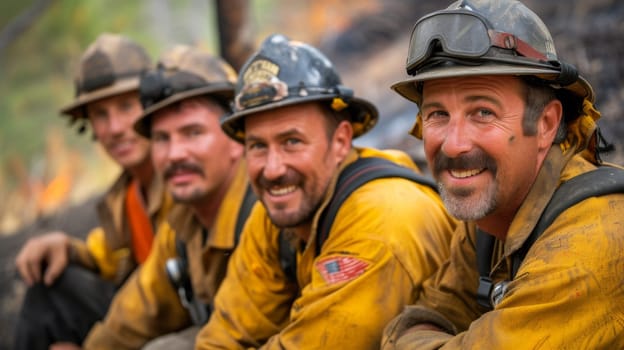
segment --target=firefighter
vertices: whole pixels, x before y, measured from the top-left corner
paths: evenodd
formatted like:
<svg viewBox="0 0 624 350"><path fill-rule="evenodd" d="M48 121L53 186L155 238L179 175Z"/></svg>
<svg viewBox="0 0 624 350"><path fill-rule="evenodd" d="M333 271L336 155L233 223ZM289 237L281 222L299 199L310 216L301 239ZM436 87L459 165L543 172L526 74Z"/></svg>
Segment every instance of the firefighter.
<svg viewBox="0 0 624 350"><path fill-rule="evenodd" d="M200 332L197 339L197 349L310 349L379 349L383 326L414 298L422 283L447 257L451 232L457 224L446 212L436 191L425 184L399 177L380 178L364 183L340 202L344 182L339 180L351 165L363 164L372 159L415 175L418 170L407 154L399 151L386 151L352 146L352 139L369 131L378 119L377 109L368 101L354 96L353 91L343 85L331 62L319 50L276 33L265 39L260 49L248 59L240 72L235 92L234 112L223 118L222 126L228 135L244 145L250 181L260 203L253 208L242 235L241 242L231 259L226 276L215 298L215 309L209 322ZM361 180L356 171L348 182Z"/></svg>
<svg viewBox="0 0 624 350"><path fill-rule="evenodd" d="M624 264L622 226L624 195L607 191L576 202L565 203L574 193L616 182L622 168L601 163L600 154L605 143L596 126L600 113L594 108L593 88L573 67L558 58L549 32L539 17L522 3L511 0L467 0L455 2L445 9L427 15L416 21L410 41L406 67L411 77L394 85L392 89L419 106L419 113L411 134L423 140L427 161L439 186L445 205L453 216L474 223L473 229L454 232L450 260L425 283L418 300L387 326L385 333L383 349L537 349L624 349L624 317L622 271ZM547 215L557 206L561 207L559 215ZM575 190L562 197L559 192L571 188Z"/></svg>
<svg viewBox="0 0 624 350"><path fill-rule="evenodd" d="M17 323L15 349L47 349L50 344L61 342L81 344L93 324L104 316L113 296L132 270L145 260L151 248L154 232L163 224L171 203L164 193L162 186L155 176L149 153L149 141L133 131L133 123L143 113L139 95L139 76L151 66L151 60L145 50L132 40L122 35L105 33L99 36L82 55L75 83L76 96L74 101L61 109L61 113L69 118L70 122L80 124L81 132L89 125L95 138L106 152L124 170L97 206L99 227L90 232L85 242L61 232L48 233L31 239L23 246L16 259L17 270L29 287Z"/></svg>
<svg viewBox="0 0 624 350"><path fill-rule="evenodd" d="M225 268L247 215L256 199L248 185L242 146L228 137L220 127L219 118L229 110L234 91L236 72L223 60L201 49L179 44L163 54L155 69L148 71L141 79L140 91L145 112L135 125L137 131L151 140L151 153L157 174L163 177L166 188L176 203L172 210L173 218L157 234L153 250L142 267L131 276L125 286L116 296L105 319L94 327L85 341L85 349L193 349L195 336L199 327L207 321L214 296L225 273Z"/></svg>

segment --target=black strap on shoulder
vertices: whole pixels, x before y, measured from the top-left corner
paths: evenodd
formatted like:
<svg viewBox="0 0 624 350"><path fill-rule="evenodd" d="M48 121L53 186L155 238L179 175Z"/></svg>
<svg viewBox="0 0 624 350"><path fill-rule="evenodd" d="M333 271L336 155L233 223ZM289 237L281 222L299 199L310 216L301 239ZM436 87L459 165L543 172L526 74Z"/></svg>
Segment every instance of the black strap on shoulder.
<svg viewBox="0 0 624 350"><path fill-rule="evenodd" d="M476 250L477 266L479 274L479 283L477 293L477 301L482 307L490 308L490 296L493 285L492 281L490 277L492 256L495 241L495 237L477 228L476 235Z"/></svg>
<svg viewBox="0 0 624 350"><path fill-rule="evenodd" d="M364 184L375 179L388 178L404 178L429 187L437 191L437 186L433 180L417 173L413 170L399 165L383 158L373 157L360 158L345 168L340 175L336 185L334 196L322 215L319 221L316 244L316 254L318 255L323 244L327 238L336 215L345 200L357 189Z"/></svg>
<svg viewBox="0 0 624 350"><path fill-rule="evenodd" d="M591 197L596 197L616 193L624 193L624 170L608 166L602 166L594 170L577 176L565 182L556 190L530 235L519 249L512 255L511 277L514 278L521 264L532 245L562 212L580 202ZM494 242L494 237L477 229L476 247L477 265L480 276L477 299L480 305L491 309L490 296L492 289L492 282L490 278L492 253Z"/></svg>
<svg viewBox="0 0 624 350"><path fill-rule="evenodd" d="M243 200L238 213L237 220L235 228L235 247L238 245L243 228L246 221L257 199L250 185L248 183L246 190Z"/></svg>
<svg viewBox="0 0 624 350"><path fill-rule="evenodd" d="M234 247L237 247L245 223L250 213L252 208L256 201L256 197L250 185L247 185L246 191L238 213L237 219L235 227L235 241ZM176 249L180 257L186 261L187 258L186 247L185 243L178 238L176 238ZM204 228L202 228L202 232L207 235L207 230Z"/></svg>
<svg viewBox="0 0 624 350"><path fill-rule="evenodd" d="M320 254L321 247L327 238L334 220L339 209L352 192L367 182L377 179L394 177L407 179L432 188L437 191L437 186L433 180L417 173L413 170L382 158L376 157L360 158L345 168L341 173L337 181L334 196L322 214L318 224L316 240L316 256ZM279 242L280 250L280 261L283 269L290 281L296 281L296 251L285 237L284 233L280 232Z"/></svg>
<svg viewBox="0 0 624 350"><path fill-rule="evenodd" d="M182 302L191 314L194 324L198 325L202 325L207 321L212 309L210 305L205 305L195 297L190 279L188 268L188 258L186 244L176 235L175 245L178 256L179 269L181 277L179 281L172 282L178 291L182 291L185 299ZM235 226L234 241L234 248L238 245L243 228L252 208L256 201L256 197L249 184L247 186L246 191L237 216L237 221ZM206 236L207 230L202 227L202 234ZM169 276L169 271L166 272ZM199 310L204 308L206 310Z"/></svg>
<svg viewBox="0 0 624 350"><path fill-rule="evenodd" d="M514 278L520 265L533 244L539 237L552 223L560 214L568 208L586 199L616 193L624 193L624 170L608 166L601 166L595 170L582 174L571 179L562 184L552 197L532 232L518 251L516 251L512 259L512 278Z"/></svg>
<svg viewBox="0 0 624 350"><path fill-rule="evenodd" d="M295 283L297 282L296 274L297 270L297 254L296 247L292 243L288 236L282 228L279 233L278 240L279 238L278 245L280 265L285 275L290 282Z"/></svg>

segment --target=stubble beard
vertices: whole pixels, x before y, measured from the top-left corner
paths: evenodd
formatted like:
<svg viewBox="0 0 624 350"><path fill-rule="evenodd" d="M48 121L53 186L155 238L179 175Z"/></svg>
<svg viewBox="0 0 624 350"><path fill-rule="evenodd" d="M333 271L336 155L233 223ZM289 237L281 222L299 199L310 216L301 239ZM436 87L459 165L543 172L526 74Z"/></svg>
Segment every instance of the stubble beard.
<svg viewBox="0 0 624 350"><path fill-rule="evenodd" d="M439 184L440 195L449 213L460 220L471 221L482 219L494 211L497 205L496 194L497 183L492 181L482 192L472 188L449 189L442 183Z"/></svg>
<svg viewBox="0 0 624 350"><path fill-rule="evenodd" d="M269 208L263 201L263 204L267 210L269 217L274 225L281 229L298 227L312 221L315 213L320 205L320 199L314 198L310 200L303 198L299 207L293 212L287 213L288 207Z"/></svg>

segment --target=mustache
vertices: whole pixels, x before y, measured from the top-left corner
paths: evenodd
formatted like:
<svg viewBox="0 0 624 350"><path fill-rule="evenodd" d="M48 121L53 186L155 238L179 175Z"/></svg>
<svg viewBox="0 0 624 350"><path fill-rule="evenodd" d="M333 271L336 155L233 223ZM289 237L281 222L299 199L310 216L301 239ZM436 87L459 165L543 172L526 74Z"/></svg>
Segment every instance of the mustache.
<svg viewBox="0 0 624 350"><path fill-rule="evenodd" d="M276 186L276 187L300 183L302 178L301 174L293 170L288 170L285 174L275 179L271 180L267 179L264 175L260 174L257 181L258 185L262 188L270 188Z"/></svg>
<svg viewBox="0 0 624 350"><path fill-rule="evenodd" d="M451 169L479 169L484 168L488 169L494 173L496 173L497 167L496 161L486 153L481 150L477 150L467 154L463 154L457 157L452 158L447 156L442 152L438 152L434 158L433 173L436 175L443 171Z"/></svg>
<svg viewBox="0 0 624 350"><path fill-rule="evenodd" d="M163 178L166 180L173 176L177 171L181 171L194 172L202 176L206 176L204 170L199 165L191 163L185 162L175 163L171 165L166 168L163 174Z"/></svg>

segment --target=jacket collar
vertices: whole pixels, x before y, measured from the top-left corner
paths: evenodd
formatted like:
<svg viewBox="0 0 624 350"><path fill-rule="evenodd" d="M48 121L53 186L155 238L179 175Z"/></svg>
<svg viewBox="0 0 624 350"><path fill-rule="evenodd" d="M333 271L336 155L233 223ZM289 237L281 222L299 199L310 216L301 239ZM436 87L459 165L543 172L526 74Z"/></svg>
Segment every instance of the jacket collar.
<svg viewBox="0 0 624 350"><path fill-rule="evenodd" d="M523 203L514 218L510 226L506 241L504 245L504 255L509 256L514 252L519 249L531 233L558 186L563 182L577 175L580 171L579 167L569 166L578 162L585 164L589 167L595 167L581 158L581 156L572 152L562 152L560 145L553 145L544 161L544 162L538 173L536 180Z"/></svg>
<svg viewBox="0 0 624 350"><path fill-rule="evenodd" d="M235 232L238 215L248 185L246 164L243 159L239 164L234 178L224 197L217 213L215 221L212 227L207 228L203 228L190 206L182 204L176 204L172 210L168 218L169 224L179 238L185 242L189 242L196 234L201 233L202 229L206 229L207 233L205 245L208 246L221 249L233 249L235 244Z"/></svg>

